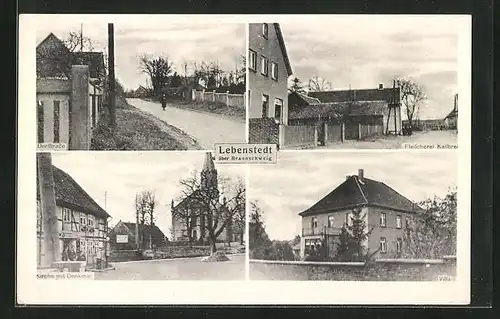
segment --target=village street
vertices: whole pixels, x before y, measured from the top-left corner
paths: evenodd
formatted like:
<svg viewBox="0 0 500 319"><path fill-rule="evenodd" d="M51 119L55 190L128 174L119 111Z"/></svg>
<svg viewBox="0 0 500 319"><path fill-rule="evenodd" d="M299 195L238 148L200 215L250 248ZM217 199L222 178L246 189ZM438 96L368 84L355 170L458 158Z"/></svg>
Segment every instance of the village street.
<svg viewBox="0 0 500 319"><path fill-rule="evenodd" d="M334 143L325 147L320 147L318 148L337 149L396 149L403 148L405 144L437 145L457 145L457 135L454 131L448 130L444 130L440 131L415 132L410 136L382 136L371 139L363 140L362 141L350 140Z"/></svg>
<svg viewBox="0 0 500 319"><path fill-rule="evenodd" d="M103 272L99 272L95 273L95 280L245 280L245 254L239 254L237 255L228 255L229 261L221 262L202 262L201 257L169 259L163 259L143 261L119 262L112 263L115 269Z"/></svg>
<svg viewBox="0 0 500 319"><path fill-rule="evenodd" d="M165 111L162 110L160 103L156 103L135 98L126 99L129 104L149 113L173 126L177 127L198 141L203 149L213 149L215 143L244 143L246 140L246 135L245 122L224 118L220 116L211 114L177 108L172 103L168 103Z"/></svg>

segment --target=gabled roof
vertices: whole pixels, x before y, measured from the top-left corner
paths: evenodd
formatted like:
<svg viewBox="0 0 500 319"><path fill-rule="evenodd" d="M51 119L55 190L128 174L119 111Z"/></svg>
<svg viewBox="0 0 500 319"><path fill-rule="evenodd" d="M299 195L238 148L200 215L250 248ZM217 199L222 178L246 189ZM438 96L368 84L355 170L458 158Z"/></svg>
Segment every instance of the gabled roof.
<svg viewBox="0 0 500 319"><path fill-rule="evenodd" d="M384 183L366 178L361 182L357 176L349 176L345 181L332 191L312 206L298 215L303 216L308 216L343 210L363 206L372 206L391 209L398 211L413 213L423 213L423 209Z"/></svg>
<svg viewBox="0 0 500 319"><path fill-rule="evenodd" d="M152 229L149 225L145 225L139 224L139 232L145 234L145 236L149 236L150 230L151 228L151 237L154 239L162 239L162 240L166 237L159 227L157 225L153 225ZM136 223L126 222L121 222L130 230L131 234L135 232L135 229Z"/></svg>
<svg viewBox="0 0 500 319"><path fill-rule="evenodd" d="M289 92L288 97L294 96L303 101L304 104L306 105L318 103L320 103L322 102L318 99L299 92Z"/></svg>
<svg viewBox="0 0 500 319"><path fill-rule="evenodd" d="M106 219L110 217L110 215L96 203L70 175L53 165L53 172L56 203L58 206L65 207ZM40 198L38 173L37 175L37 199Z"/></svg>
<svg viewBox="0 0 500 319"><path fill-rule="evenodd" d="M387 103L383 101L358 101L356 102L347 102L325 103L317 103L299 108L294 108L289 111L289 119L302 119L324 117L335 117L342 113L346 108L351 107L349 114L351 116L382 116L385 108L387 107Z"/></svg>
<svg viewBox="0 0 500 319"><path fill-rule="evenodd" d="M282 32L279 23L273 23L277 36L278 40L281 50L284 60L288 76L292 75L293 71L290 63L285 44Z"/></svg>
<svg viewBox="0 0 500 319"><path fill-rule="evenodd" d="M341 90L326 91L316 92L309 92L308 95L312 97L318 98L321 102L328 103L336 102L357 101L384 101L388 103L393 103L394 100L398 104L400 100L400 88L383 88L381 89L363 89Z"/></svg>

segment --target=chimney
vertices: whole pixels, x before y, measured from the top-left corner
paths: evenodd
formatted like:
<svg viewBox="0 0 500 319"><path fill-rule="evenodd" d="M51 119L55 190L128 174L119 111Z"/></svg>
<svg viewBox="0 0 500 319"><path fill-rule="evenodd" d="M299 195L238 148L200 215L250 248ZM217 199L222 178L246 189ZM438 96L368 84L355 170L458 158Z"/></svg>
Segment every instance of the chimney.
<svg viewBox="0 0 500 319"><path fill-rule="evenodd" d="M360 181L364 181L364 170L362 169L358 169L358 178Z"/></svg>
<svg viewBox="0 0 500 319"><path fill-rule="evenodd" d="M380 83L378 88L379 90L383 89L383 83Z"/></svg>

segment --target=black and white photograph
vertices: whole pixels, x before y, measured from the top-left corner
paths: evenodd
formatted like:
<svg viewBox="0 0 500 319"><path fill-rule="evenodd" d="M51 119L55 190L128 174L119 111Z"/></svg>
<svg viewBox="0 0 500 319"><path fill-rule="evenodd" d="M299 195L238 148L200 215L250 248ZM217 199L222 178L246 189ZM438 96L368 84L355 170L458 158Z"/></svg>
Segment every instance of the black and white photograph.
<svg viewBox="0 0 500 319"><path fill-rule="evenodd" d="M94 272L95 280L245 280L245 208L246 204L245 173L244 167L225 165L221 167L215 166L211 152L127 153L110 152L102 153L88 152L84 153L55 152L37 154L37 262L38 274L58 274L62 272L79 273Z"/></svg>
<svg viewBox="0 0 500 319"><path fill-rule="evenodd" d="M63 15L56 19L38 16L36 29L37 139L40 150L212 150L215 143L240 143L246 141L245 121L246 117L245 101L246 81L245 53L246 41L245 23L217 23L208 21L204 23L172 22L167 18L162 23L134 22L105 23L88 20L80 22Z"/></svg>
<svg viewBox="0 0 500 319"><path fill-rule="evenodd" d="M457 230L457 182L458 160L456 151L443 151L438 155L434 151L422 152L339 153L327 152L282 152L275 167L251 167L249 174L249 232L250 280L392 281L435 281L454 280L456 272ZM298 186L297 180L304 181Z"/></svg>
<svg viewBox="0 0 500 319"><path fill-rule="evenodd" d="M282 149L399 149L431 145L435 148L457 148L457 125L459 94L459 39L466 21L462 17L450 16L333 16L327 20L288 20L278 23L249 23L248 77L249 103L249 143L275 143ZM463 100L460 107L470 108L469 101Z"/></svg>

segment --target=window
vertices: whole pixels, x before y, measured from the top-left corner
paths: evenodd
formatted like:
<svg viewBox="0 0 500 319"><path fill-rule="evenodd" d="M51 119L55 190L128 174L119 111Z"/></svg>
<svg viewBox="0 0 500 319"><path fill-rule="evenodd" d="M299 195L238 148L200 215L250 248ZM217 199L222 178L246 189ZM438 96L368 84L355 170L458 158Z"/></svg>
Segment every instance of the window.
<svg viewBox="0 0 500 319"><path fill-rule="evenodd" d="M262 117L264 118L268 117L269 101L269 96L267 95L263 95L262 98Z"/></svg>
<svg viewBox="0 0 500 319"><path fill-rule="evenodd" d="M352 213L347 213L346 216L346 220L345 222L347 226L352 226Z"/></svg>
<svg viewBox="0 0 500 319"><path fill-rule="evenodd" d="M80 216L80 226L83 226L87 224L87 219L85 214L81 213Z"/></svg>
<svg viewBox="0 0 500 319"><path fill-rule="evenodd" d="M317 228L317 218L315 217L313 218L312 219L312 224L313 228Z"/></svg>
<svg viewBox="0 0 500 319"><path fill-rule="evenodd" d="M396 218L396 228L401 229L402 227L402 219L401 215L397 215Z"/></svg>
<svg viewBox="0 0 500 319"><path fill-rule="evenodd" d="M278 79L278 64L274 62L272 62L271 65L271 77L272 79L277 81Z"/></svg>
<svg viewBox="0 0 500 319"><path fill-rule="evenodd" d="M396 243L396 249L397 253L401 253L402 249L402 245L403 243L401 238L397 238Z"/></svg>
<svg viewBox="0 0 500 319"><path fill-rule="evenodd" d="M276 98L275 101L275 105L274 103L275 109L275 119L277 119L282 125L282 114L283 104L283 100Z"/></svg>
<svg viewBox="0 0 500 319"><path fill-rule="evenodd" d="M410 228L410 223L409 219L406 219L405 222L405 226L407 229Z"/></svg>
<svg viewBox="0 0 500 319"><path fill-rule="evenodd" d="M387 253L387 244L386 239L385 237L381 237L380 242L380 249L381 253Z"/></svg>
<svg viewBox="0 0 500 319"><path fill-rule="evenodd" d="M261 57L261 74L267 76L268 76L268 70L269 66L268 63L268 59L266 57L262 56Z"/></svg>
<svg viewBox="0 0 500 319"><path fill-rule="evenodd" d="M67 208L63 208L63 221L66 222L70 222L71 220L71 210Z"/></svg>
<svg viewBox="0 0 500 319"><path fill-rule="evenodd" d="M251 70L256 71L257 69L257 55L255 51L249 50L249 63L248 68Z"/></svg>
<svg viewBox="0 0 500 319"><path fill-rule="evenodd" d="M381 213L380 216L380 226L382 227L386 227L386 213Z"/></svg>
<svg viewBox="0 0 500 319"><path fill-rule="evenodd" d="M268 39L268 25L267 23L263 23L262 28L262 34L265 39Z"/></svg>
<svg viewBox="0 0 500 319"><path fill-rule="evenodd" d="M331 215L329 216L328 217L328 228L333 228L334 222L334 217L335 216Z"/></svg>

